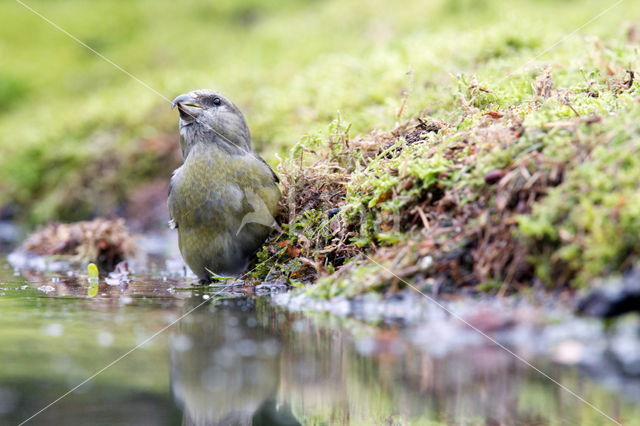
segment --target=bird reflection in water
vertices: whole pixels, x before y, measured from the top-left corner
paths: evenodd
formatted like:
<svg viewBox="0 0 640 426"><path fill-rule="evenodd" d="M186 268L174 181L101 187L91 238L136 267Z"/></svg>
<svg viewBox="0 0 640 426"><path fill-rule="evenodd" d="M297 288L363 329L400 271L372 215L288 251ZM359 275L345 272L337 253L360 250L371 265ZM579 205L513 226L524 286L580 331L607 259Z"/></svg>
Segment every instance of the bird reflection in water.
<svg viewBox="0 0 640 426"><path fill-rule="evenodd" d="M281 363L280 359L281 343L278 335L269 329L276 320L269 316L257 316L255 299L225 299L216 303L206 303L184 318L179 324L178 331L171 336L171 388L176 400L183 410L183 425L300 425L286 403L277 403ZM185 306L185 313L202 302L202 298L194 297Z"/></svg>

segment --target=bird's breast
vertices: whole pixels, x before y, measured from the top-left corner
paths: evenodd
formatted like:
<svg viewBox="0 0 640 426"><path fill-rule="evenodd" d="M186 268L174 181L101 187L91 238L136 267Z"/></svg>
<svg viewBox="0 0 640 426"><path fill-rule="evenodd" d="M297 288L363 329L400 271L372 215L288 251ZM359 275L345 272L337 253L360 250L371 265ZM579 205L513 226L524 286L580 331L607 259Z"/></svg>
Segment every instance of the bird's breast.
<svg viewBox="0 0 640 426"><path fill-rule="evenodd" d="M172 181L172 189L169 202L172 215L179 225L196 224L204 221L210 223L213 216L222 219L241 210L242 206L243 192L238 183L231 178L230 161L224 158L225 155L214 148L202 149L194 147Z"/></svg>
<svg viewBox="0 0 640 426"><path fill-rule="evenodd" d="M230 154L215 147L202 144L193 147L181 168L177 171L172 180L172 188L169 201L169 206L173 219L178 223L179 229L204 225L209 229L218 227L222 230L239 229L245 216L261 209L268 213L275 213L279 192L272 178L270 170L251 153L236 155Z"/></svg>

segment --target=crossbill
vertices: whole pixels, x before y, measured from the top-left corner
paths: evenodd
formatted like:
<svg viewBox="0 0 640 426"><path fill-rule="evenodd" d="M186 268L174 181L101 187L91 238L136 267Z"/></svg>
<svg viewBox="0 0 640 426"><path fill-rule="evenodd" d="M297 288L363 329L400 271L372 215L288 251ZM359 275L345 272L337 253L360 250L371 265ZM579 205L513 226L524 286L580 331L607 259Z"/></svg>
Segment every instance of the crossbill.
<svg viewBox="0 0 640 426"><path fill-rule="evenodd" d="M262 245L274 227L281 195L278 186L278 178L266 162L252 149L250 132L242 113L234 104L222 95L210 90L197 90L176 97L172 104L179 112L180 143L184 161L182 165L173 172L169 189L168 205L171 217L170 223L178 230L180 251L185 262L201 281L209 282L214 274L224 276L234 276L243 272L254 254Z"/></svg>

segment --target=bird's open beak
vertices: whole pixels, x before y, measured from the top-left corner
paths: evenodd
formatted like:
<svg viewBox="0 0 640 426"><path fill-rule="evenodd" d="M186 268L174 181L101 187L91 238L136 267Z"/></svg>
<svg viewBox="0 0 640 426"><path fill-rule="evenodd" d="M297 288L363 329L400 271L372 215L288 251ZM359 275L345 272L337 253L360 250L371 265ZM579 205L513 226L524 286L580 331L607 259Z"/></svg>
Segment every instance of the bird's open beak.
<svg viewBox="0 0 640 426"><path fill-rule="evenodd" d="M193 122L197 116L201 114L204 108L203 106L199 104L193 96L189 94L184 94L177 97L172 101L171 105L172 109L178 107L179 114L181 119L187 122Z"/></svg>

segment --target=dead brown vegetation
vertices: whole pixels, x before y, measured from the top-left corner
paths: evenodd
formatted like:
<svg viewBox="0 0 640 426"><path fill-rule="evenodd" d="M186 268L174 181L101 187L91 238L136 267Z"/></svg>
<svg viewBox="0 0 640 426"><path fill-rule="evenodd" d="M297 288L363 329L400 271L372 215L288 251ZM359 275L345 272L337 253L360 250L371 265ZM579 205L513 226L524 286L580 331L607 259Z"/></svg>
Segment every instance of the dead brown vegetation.
<svg viewBox="0 0 640 426"><path fill-rule="evenodd" d="M46 256L52 255L63 256L68 256L74 260L86 262L95 262L103 270L112 270L116 264L122 261L133 252L134 248L133 240L125 226L122 219L114 220L99 218L91 221L85 221L66 224L53 223L33 234L22 244L21 249L29 253Z"/></svg>

